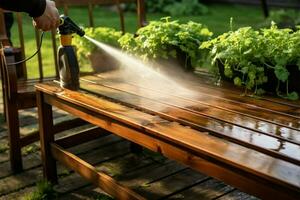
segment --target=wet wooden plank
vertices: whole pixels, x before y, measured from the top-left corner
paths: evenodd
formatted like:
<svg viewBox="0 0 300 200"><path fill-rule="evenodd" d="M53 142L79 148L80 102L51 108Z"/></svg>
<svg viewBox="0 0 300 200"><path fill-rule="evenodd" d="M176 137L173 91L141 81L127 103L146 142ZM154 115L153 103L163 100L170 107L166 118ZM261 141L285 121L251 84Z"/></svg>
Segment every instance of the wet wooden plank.
<svg viewBox="0 0 300 200"><path fill-rule="evenodd" d="M198 82L205 87L210 89L215 90L215 89L223 92L224 93L233 93L237 95L243 95L244 93L244 89L236 86L231 83L225 81L221 81L218 85L215 85L215 80L210 79L204 74L199 76ZM250 94L246 94L247 99L254 99L254 103L257 98L259 102L260 101L265 102L272 105L277 105L285 107L285 106L296 109L296 113L298 113L298 109L300 108L300 100L293 101L277 97L273 95L267 95L269 94L264 95L254 98L251 95L251 91Z"/></svg>
<svg viewBox="0 0 300 200"><path fill-rule="evenodd" d="M262 120L255 120L255 119L234 114L235 115L230 115L230 113L218 110L207 106L208 107L198 107L198 110L197 114L207 116L205 117L215 118L238 126L239 125L251 129L263 132L267 134L272 134L272 135L296 141L299 141L299 131L294 130L284 127L268 123ZM152 93L152 91L146 91L143 93L142 89L138 90L139 89L132 89L128 86L126 91L126 92L141 96L146 98L150 98L157 102L161 102L170 106L177 107L184 109L187 104L193 105L193 103L177 101L175 105L168 102L175 100L170 99L173 97L170 97L164 101L158 101L157 98L159 98L160 94L154 93L154 97L150 96ZM119 89L118 85L112 87ZM195 111L190 109L185 110L191 111ZM97 88L98 86L100 84L97 84ZM111 86L106 86L109 87Z"/></svg>
<svg viewBox="0 0 300 200"><path fill-rule="evenodd" d="M264 99L246 96L241 93L236 93L231 90L224 90L220 89L223 87L215 88L217 87L212 87L212 88L205 85L199 84L200 85L192 86L193 90L198 91L201 93L216 99L229 101L233 103L237 103L239 105L243 104L251 109L252 108L258 108L258 109L263 111L265 110L269 112L275 112L279 114L287 115L287 116L300 118L300 107L298 107L296 103L291 102L291 103L287 105L274 102L271 102Z"/></svg>
<svg viewBox="0 0 300 200"><path fill-rule="evenodd" d="M201 131L207 131L215 136L224 137L240 144L288 161L300 165L300 135L299 136L299 140L286 140L285 138L281 138L276 136L263 134L265 132L255 132L242 127L205 117L192 112L155 101L154 100L139 96L135 93L134 95L126 92L107 87L97 84L93 84L82 81L81 84L81 88L91 91L95 94L103 96L131 107L157 115L168 120L175 121L184 125L186 125ZM295 141L296 144L292 142Z"/></svg>
<svg viewBox="0 0 300 200"><path fill-rule="evenodd" d="M277 126L280 126L299 132L300 128L300 120L296 118L293 118L275 113L259 112L255 109L248 109L237 106L230 104L226 108L217 104L210 104L209 101L201 100L201 101L191 99L191 97L187 98L181 96L175 95L179 91L173 91L168 94L156 90L152 90L148 88L145 88L139 85L128 84L121 79L117 80L100 79L94 76L83 77L82 80L86 80L94 82L96 84L100 84L122 90L137 93L141 96L147 97L157 101L164 102L174 106L178 106L192 111L200 113L207 116L216 118L220 119L229 123L242 124L248 124L249 128L270 129L276 131ZM199 94L193 94L191 93L187 95L194 95L195 99ZM225 103L222 101L221 105ZM280 132L280 130L276 132Z"/></svg>
<svg viewBox="0 0 300 200"><path fill-rule="evenodd" d="M172 88L172 82L170 87L167 88L167 90L163 89L159 90L159 88L151 89L151 86L143 86L143 83L138 82L134 84L128 83L122 79L118 79L114 78L111 82L109 78L102 79L98 77L92 76L87 77L92 79L101 84L103 80L105 84L109 83L116 84L116 86L122 86L124 90L132 88L138 89L142 92L149 93L153 99L155 95L152 96L150 92L151 90L156 93L165 96L171 96L176 99L181 98L188 101L193 105L193 103L197 102L201 105L206 105L218 108L223 110L237 113L243 115L249 116L260 119L267 120L267 119L272 122L276 122L280 124L289 124L289 127L299 127L299 117L292 115L281 115L285 113L275 113L270 109L260 110L260 107L242 103L237 101L233 103L231 102L224 98L220 100L212 96L208 96L205 92L203 92L196 90L190 90L180 87L180 85L176 85ZM286 122L295 122L294 125ZM109 85L113 87L115 85ZM240 96L241 99L244 98ZM281 105L276 105L279 107ZM178 88L175 87L178 86Z"/></svg>
<svg viewBox="0 0 300 200"><path fill-rule="evenodd" d="M216 85L215 79L206 74L197 75L193 74L188 74L187 76L179 77L171 77L171 82L170 84L178 82L177 86L186 88L187 89L192 89L197 92L199 90L205 89L204 94L205 95L207 94L219 98L224 98L229 100L233 98L232 100L237 100L241 98L241 102L249 104L249 106L253 105L257 105L259 107L270 109L270 110L288 114L293 114L299 116L300 100L292 101L272 96L261 96L256 98L248 94L244 95L244 89L239 87L235 86L231 83L224 81ZM143 86L147 88L153 88L153 82L155 86L155 84L164 83L164 78L157 80L157 76L145 76L145 78L140 78L141 74L136 74L134 71L128 74L128 71L117 70L115 71L106 72L102 73L93 75L107 80L112 80L117 82L121 80L124 82L135 85ZM168 89L174 90L173 85ZM187 75L183 73L179 75ZM170 77L169 73L166 77ZM265 105L264 102L268 102ZM175 91L176 95L178 92ZM207 93L205 92L210 91Z"/></svg>
<svg viewBox="0 0 300 200"><path fill-rule="evenodd" d="M219 139L180 125L176 123L172 123L154 116L99 98L86 94L61 89L56 85L50 83L37 86L38 89L47 93L56 98L55 100L46 95L45 100L61 109L76 115L85 116L86 120L122 136L139 143L143 143L142 145L154 150L162 152L168 156L189 163L192 155L184 155L184 152L178 149L178 147L191 151L205 157L218 160L218 168L223 163L238 169L239 173L234 175L234 177L240 176L236 179L230 183L235 184L241 183L242 179L247 177L241 176L241 170L264 179L266 181L272 180L273 189L278 188L275 190L284 189L280 187L276 188L274 184L282 184L286 190L294 188L298 192L299 184L299 166L288 163L235 144ZM265 185L260 183L260 188L255 189L271 190ZM194 161L199 164L204 161L197 157L193 157ZM167 141L177 145L171 146L161 141ZM150 140L150 136L158 137L160 140ZM65 100L70 103L61 103L60 99ZM179 153L176 155L171 154L172 151ZM255 177L257 186L260 182ZM73 110L77 105L80 109ZM98 112L103 117L96 116ZM284 195L284 193L277 193L277 195ZM125 128L128 126L132 127L129 129ZM217 167L216 164L210 168ZM250 180L243 180L249 183ZM139 129L141 132L134 131ZM230 174L228 170L226 174ZM122 125L124 122L126 126ZM151 141L156 143L149 143Z"/></svg>

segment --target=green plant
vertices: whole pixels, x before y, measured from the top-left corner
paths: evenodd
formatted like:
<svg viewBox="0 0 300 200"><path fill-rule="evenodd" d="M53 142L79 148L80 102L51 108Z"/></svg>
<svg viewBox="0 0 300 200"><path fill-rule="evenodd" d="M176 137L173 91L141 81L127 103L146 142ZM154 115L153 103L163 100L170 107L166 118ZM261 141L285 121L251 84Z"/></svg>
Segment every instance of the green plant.
<svg viewBox="0 0 300 200"><path fill-rule="evenodd" d="M236 85L243 86L247 89L254 89L254 94L260 94L264 92L262 86L266 84L272 85L279 96L293 100L298 99L298 93L294 91L292 92L289 91L289 78L290 74L287 68L289 66L296 68L300 70L300 31L293 32L291 29L278 29L274 22L270 28L261 29L257 31L250 27L241 28L236 31L231 31L220 36L210 41L202 43L200 49L209 49L213 68L217 68L220 63L224 68L224 75L232 80ZM280 85L285 84L285 95L280 90ZM278 83L270 83L272 77L276 79Z"/></svg>
<svg viewBox="0 0 300 200"><path fill-rule="evenodd" d="M46 181L40 181L42 182L38 182L36 186L37 187L35 191L24 197L24 200L46 200L55 199L57 197L57 193L54 190L52 184Z"/></svg>
<svg viewBox="0 0 300 200"><path fill-rule="evenodd" d="M208 13L208 8L204 5L198 2L200 1L196 0L181 0L183 1L173 3L168 5L163 8L163 12L169 15L174 16L195 15L200 15Z"/></svg>
<svg viewBox="0 0 300 200"><path fill-rule="evenodd" d="M202 42L209 39L212 34L208 29L201 24L191 21L187 23L180 23L177 21L171 21L169 16L160 20L161 21L151 21L147 26L142 28L137 31L137 38L132 34L126 34L119 39L120 45L124 51L134 54L138 55L144 59L153 58L163 58L167 59L170 57L178 58L180 51L186 55L186 59L190 59L193 67L200 66L203 58L199 46Z"/></svg>
<svg viewBox="0 0 300 200"><path fill-rule="evenodd" d="M117 30L113 28L103 27L98 27L96 28L85 28L84 30L87 36L88 36L100 42L111 45L112 46L119 47L118 39L122 36L122 32ZM77 53L79 61L83 64L86 60L87 56L88 56L93 52L99 48L96 45L85 38L83 37L75 36L73 40L73 42L76 46Z"/></svg>
<svg viewBox="0 0 300 200"><path fill-rule="evenodd" d="M22 153L23 155L27 155L38 151L39 149L39 147L37 145L33 144L31 145L29 145L22 149Z"/></svg>

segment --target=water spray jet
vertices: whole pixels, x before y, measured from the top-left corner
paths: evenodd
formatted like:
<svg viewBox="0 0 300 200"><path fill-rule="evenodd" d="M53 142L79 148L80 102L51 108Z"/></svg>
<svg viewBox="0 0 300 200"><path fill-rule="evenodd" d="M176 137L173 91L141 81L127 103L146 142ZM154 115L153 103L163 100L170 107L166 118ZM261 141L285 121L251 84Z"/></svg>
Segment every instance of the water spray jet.
<svg viewBox="0 0 300 200"><path fill-rule="evenodd" d="M123 68L121 76L125 78L127 82L133 82L137 83L141 86L143 86L163 92L168 93L180 92L187 93L191 94L192 92L184 87L180 84L172 79L161 73L157 71L148 63L143 62L140 58L130 55L118 49L98 41L86 35L83 36L99 48L106 52L109 55L121 63Z"/></svg>

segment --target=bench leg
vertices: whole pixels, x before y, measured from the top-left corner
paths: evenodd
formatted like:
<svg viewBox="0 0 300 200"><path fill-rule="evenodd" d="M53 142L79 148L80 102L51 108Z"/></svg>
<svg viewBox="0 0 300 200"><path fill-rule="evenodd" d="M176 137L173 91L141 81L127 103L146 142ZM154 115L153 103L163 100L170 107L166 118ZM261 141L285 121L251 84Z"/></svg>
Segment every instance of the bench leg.
<svg viewBox="0 0 300 200"><path fill-rule="evenodd" d="M10 153L10 158L11 168L14 173L16 173L21 172L23 168L22 165L22 159L21 150L20 137L19 122L17 106L15 103L11 102L7 102L6 105L6 115L8 130L9 143Z"/></svg>
<svg viewBox="0 0 300 200"><path fill-rule="evenodd" d="M42 162L44 175L44 178L54 184L58 183L57 182L57 169L56 162L52 155L51 150L51 143L54 142L53 120L52 107L51 105L45 103L43 94L41 92L37 92L37 104L38 108L39 124L39 128L41 147Z"/></svg>

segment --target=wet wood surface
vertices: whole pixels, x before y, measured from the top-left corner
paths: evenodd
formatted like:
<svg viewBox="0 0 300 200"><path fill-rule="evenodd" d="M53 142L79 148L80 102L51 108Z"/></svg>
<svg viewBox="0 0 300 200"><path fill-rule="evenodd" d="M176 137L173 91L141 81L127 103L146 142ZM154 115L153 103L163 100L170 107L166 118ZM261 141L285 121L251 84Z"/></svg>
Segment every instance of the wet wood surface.
<svg viewBox="0 0 300 200"><path fill-rule="evenodd" d="M273 196L292 199L300 195L300 135L299 102L290 102L266 97L259 99L254 99L247 96L241 96L239 89L227 87L216 87L202 80L184 83L184 87L170 82L162 83L148 82L121 77L119 73L104 73L104 74L82 77L80 83L81 87L80 91L63 90L55 83L37 85L38 90L45 94L45 101L75 115L80 116L91 122L120 136L186 164L193 168L222 180L245 191L265 198ZM214 170L207 170L208 165Z"/></svg>

